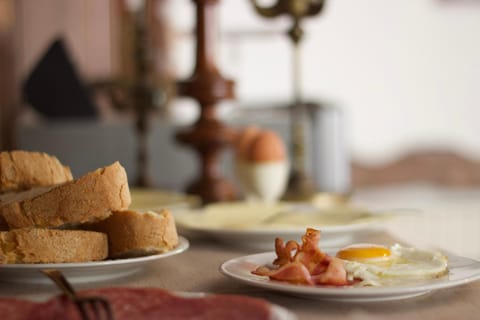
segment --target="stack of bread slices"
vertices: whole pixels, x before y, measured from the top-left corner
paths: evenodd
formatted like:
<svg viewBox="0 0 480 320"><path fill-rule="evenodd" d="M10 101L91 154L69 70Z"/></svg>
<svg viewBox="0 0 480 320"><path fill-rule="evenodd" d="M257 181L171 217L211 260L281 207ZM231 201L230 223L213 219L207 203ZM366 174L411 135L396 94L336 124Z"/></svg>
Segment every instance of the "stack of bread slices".
<svg viewBox="0 0 480 320"><path fill-rule="evenodd" d="M173 249L178 243L178 237L173 218L169 210L139 212L127 209L131 202L127 176L124 168L117 162L89 173L77 179L73 179L70 168L61 164L56 157L44 153L23 151L0 152L0 264L23 263L62 263L96 261L107 259L124 258L161 253Z"/></svg>

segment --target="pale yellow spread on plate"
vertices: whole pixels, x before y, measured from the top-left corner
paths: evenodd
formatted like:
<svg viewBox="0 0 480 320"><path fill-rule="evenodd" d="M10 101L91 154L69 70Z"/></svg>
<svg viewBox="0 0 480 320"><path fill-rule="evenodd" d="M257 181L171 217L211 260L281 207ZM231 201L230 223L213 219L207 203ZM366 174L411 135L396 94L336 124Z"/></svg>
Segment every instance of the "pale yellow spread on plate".
<svg viewBox="0 0 480 320"><path fill-rule="evenodd" d="M176 220L179 225L189 228L200 229L238 229L242 230L264 228L262 229L295 227L318 226L332 226L368 222L379 217L366 210L346 205L335 206L328 208L316 208L311 205L285 202L273 203L262 203L232 202L230 203L218 203L206 206L204 209L195 211L189 210L176 215Z"/></svg>

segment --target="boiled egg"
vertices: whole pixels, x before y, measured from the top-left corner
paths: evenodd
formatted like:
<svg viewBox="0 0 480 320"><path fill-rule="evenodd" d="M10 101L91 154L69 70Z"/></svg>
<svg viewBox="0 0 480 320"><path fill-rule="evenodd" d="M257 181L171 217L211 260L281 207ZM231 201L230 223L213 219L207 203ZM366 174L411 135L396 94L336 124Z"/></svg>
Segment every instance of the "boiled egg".
<svg viewBox="0 0 480 320"><path fill-rule="evenodd" d="M338 251L336 256L344 261L344 263L348 278L352 281L357 281L357 286L380 286L399 285L415 283L420 280L426 280L439 277L448 273L448 262L446 257L440 252L415 248L404 247L397 244L393 246L389 247L367 244L359 244L346 247Z"/></svg>
<svg viewBox="0 0 480 320"><path fill-rule="evenodd" d="M285 146L283 142L280 138L274 131L268 130L262 130L255 135L251 141L248 147L246 157L246 161L254 163L261 163L272 162L285 161L286 157L286 153Z"/></svg>
<svg viewBox="0 0 480 320"><path fill-rule="evenodd" d="M281 197L285 191L288 178L289 168L289 164L285 146L282 140L273 130L263 129L253 126L244 129L239 136L236 145L236 156L235 167L236 175L247 199L256 201L269 202L277 201Z"/></svg>

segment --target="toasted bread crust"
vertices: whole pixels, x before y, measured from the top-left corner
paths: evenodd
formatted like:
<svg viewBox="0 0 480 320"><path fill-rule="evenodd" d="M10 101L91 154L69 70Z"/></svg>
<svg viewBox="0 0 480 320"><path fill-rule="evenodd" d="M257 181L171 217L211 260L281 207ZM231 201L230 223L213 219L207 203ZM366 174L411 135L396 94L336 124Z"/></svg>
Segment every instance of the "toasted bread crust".
<svg viewBox="0 0 480 320"><path fill-rule="evenodd" d="M26 190L34 187L60 184L69 181L73 179L70 168L62 165L56 157L44 153L17 150L9 152L0 152L0 193Z"/></svg>
<svg viewBox="0 0 480 320"><path fill-rule="evenodd" d="M56 263L79 262L96 261L105 259L108 255L108 244L106 235L98 232L75 230L63 230L47 229L25 228L13 230L6 232L0 232L0 263L6 264L13 263Z"/></svg>
<svg viewBox="0 0 480 320"><path fill-rule="evenodd" d="M106 233L108 235L109 247L109 256L112 258L125 258L165 252L174 248L178 243L178 237L173 216L165 209L159 212L140 212L129 210L114 212L110 217L91 226L93 230Z"/></svg>
<svg viewBox="0 0 480 320"><path fill-rule="evenodd" d="M124 210L130 205L131 201L126 170L116 161L111 165L94 171L78 179L60 185L42 188L37 188L17 194L3 204L0 208L0 213L11 229L29 227L58 227L67 224L79 224L104 219L110 215L111 211Z"/></svg>

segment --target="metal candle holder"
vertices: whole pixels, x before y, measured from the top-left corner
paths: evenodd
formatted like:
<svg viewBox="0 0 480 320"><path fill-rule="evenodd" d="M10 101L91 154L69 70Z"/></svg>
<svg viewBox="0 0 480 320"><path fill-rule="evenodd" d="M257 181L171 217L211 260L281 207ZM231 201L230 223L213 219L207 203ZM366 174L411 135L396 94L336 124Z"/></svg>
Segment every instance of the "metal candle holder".
<svg viewBox="0 0 480 320"><path fill-rule="evenodd" d="M145 2L133 10L128 10L128 21L132 29L131 33L123 36L122 40L132 46L132 51L126 59L132 64L130 74L94 83L93 87L97 90L106 94L114 108L118 110L132 110L134 117L134 127L136 139L136 177L133 184L139 187L153 187L153 182L148 168L149 156L147 144L147 139L150 132L150 116L161 107L166 99L159 103L158 96L166 97L167 92L165 86L159 84L152 71L153 69L152 48L149 40L149 34L147 17L150 9Z"/></svg>
<svg viewBox="0 0 480 320"><path fill-rule="evenodd" d="M314 192L314 184L312 178L306 173L305 140L305 124L308 119L307 112L307 107L302 98L301 89L301 83L300 44L304 34L301 24L304 18L317 15L321 12L324 6L324 0L279 0L270 7L263 7L258 4L256 0L251 0L256 12L260 15L267 18L275 18L282 15L286 15L292 18L293 23L287 34L291 40L293 45L293 83L294 99L290 109L291 126L290 131L291 136L292 168L289 182L285 198L299 200L310 198Z"/></svg>

